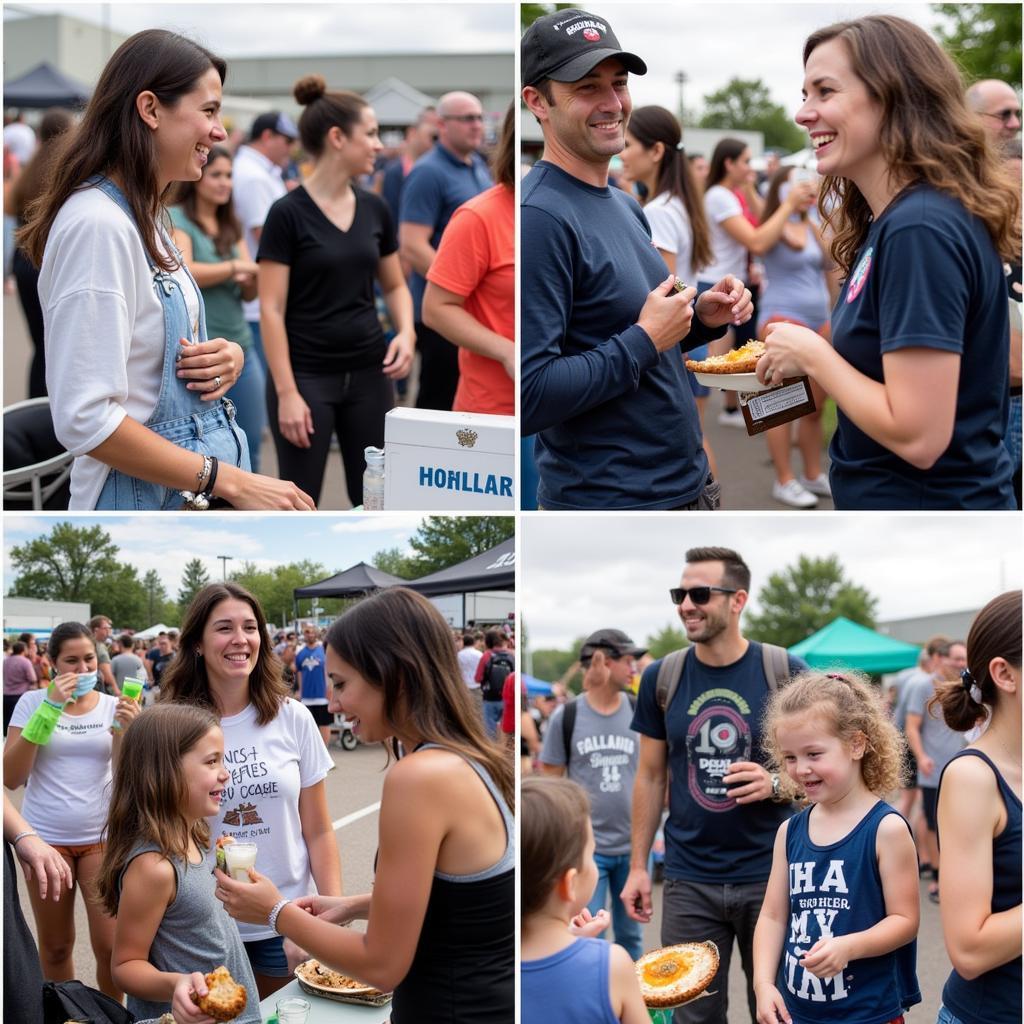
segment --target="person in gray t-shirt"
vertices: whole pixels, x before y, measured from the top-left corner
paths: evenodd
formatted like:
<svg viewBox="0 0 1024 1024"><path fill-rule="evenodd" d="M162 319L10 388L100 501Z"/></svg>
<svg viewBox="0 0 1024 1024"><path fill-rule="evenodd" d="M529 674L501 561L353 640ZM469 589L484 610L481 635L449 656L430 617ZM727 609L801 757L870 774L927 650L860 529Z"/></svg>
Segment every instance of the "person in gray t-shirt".
<svg viewBox="0 0 1024 1024"><path fill-rule="evenodd" d="M114 640L113 648L114 654L110 662L118 693L120 693L125 678L135 678L147 684L147 676L142 658L133 653L131 637L125 636Z"/></svg>
<svg viewBox="0 0 1024 1024"><path fill-rule="evenodd" d="M549 721L540 755L541 769L546 775L566 775L589 793L599 879L588 909L594 916L604 910L610 890L615 941L624 947L635 961L642 953L642 926L628 917L619 896L629 873L632 793L639 755L638 735L630 728L633 715L632 702L625 692L634 678L636 658L644 654L623 631L605 628L590 635L581 647L580 660L584 668L583 694L570 704L559 707ZM566 715L572 720L568 748L566 742Z"/></svg>

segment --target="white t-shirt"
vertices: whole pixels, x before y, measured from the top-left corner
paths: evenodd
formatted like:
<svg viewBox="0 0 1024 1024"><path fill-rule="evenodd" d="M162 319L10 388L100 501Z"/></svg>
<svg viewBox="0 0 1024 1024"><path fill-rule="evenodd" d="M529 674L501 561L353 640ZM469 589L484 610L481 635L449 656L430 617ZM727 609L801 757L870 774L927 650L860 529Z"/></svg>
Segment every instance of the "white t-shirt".
<svg viewBox="0 0 1024 1024"><path fill-rule="evenodd" d="M98 692L99 701L92 711L80 716L62 714L48 744L39 747L26 787L22 808L22 815L47 843L54 845L77 846L98 843L106 820L110 796L112 747L113 737L110 731L118 699ZM46 689L38 689L24 693L13 710L10 725L22 729L45 699Z"/></svg>
<svg viewBox="0 0 1024 1024"><path fill-rule="evenodd" d="M255 260L258 253L258 241L252 229L261 229L274 202L286 194L287 188L282 178L281 169L266 157L248 145L242 145L237 151L232 168L232 195L235 211L243 228L251 259ZM260 319L259 299L243 302L244 315L247 321L254 322Z"/></svg>
<svg viewBox="0 0 1024 1024"><path fill-rule="evenodd" d="M231 775L226 787L219 816L208 819L213 840L226 833L238 840L255 842L258 847L256 869L272 880L284 897L291 898L317 893L299 816L299 792L323 780L333 764L309 709L291 698L285 701L274 720L262 727L256 723L256 708L251 704L239 714L220 719L225 741L225 764ZM238 924L244 942L274 937L274 932L266 925Z"/></svg>
<svg viewBox="0 0 1024 1024"><path fill-rule="evenodd" d="M14 154L23 166L29 161L34 154L37 147L37 139L35 131L28 125L19 121L10 124L3 128L3 142L5 147Z"/></svg>
<svg viewBox="0 0 1024 1024"><path fill-rule="evenodd" d="M706 192L704 198L705 210L709 226L712 247L716 263L702 269L699 274L699 281L715 283L730 273L744 281L747 276L747 249L733 238L722 227L722 222L736 216L743 216L741 204L733 192L722 185L714 185Z"/></svg>
<svg viewBox="0 0 1024 1024"><path fill-rule="evenodd" d="M464 647L457 652L457 659L463 679L469 689L480 689L480 684L476 682L475 677L476 668L482 656L482 652L473 647Z"/></svg>
<svg viewBox="0 0 1024 1024"><path fill-rule="evenodd" d="M689 214L682 199L666 191L653 199L643 208L651 229L653 243L657 249L676 254L676 276L688 285L693 286L697 280L697 273L692 265L693 235Z"/></svg>
<svg viewBox="0 0 1024 1024"><path fill-rule="evenodd" d="M73 194L59 210L46 242L38 286L44 319L47 388L57 438L76 457L71 474L71 510L93 510L109 471L109 466L85 455L112 434L127 415L144 424L157 404L164 359L164 319L140 236L130 216L98 188L87 188ZM199 316L198 295L184 268L173 272L188 305L190 320L196 324Z"/></svg>

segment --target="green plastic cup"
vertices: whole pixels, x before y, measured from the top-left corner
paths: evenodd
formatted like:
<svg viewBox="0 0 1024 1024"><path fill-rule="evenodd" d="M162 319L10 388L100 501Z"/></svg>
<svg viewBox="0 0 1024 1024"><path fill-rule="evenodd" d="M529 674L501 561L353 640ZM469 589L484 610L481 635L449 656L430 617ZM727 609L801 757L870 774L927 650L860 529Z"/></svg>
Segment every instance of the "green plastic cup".
<svg viewBox="0 0 1024 1024"><path fill-rule="evenodd" d="M142 695L144 687L143 681L130 677L125 679L122 685L122 696L137 701Z"/></svg>

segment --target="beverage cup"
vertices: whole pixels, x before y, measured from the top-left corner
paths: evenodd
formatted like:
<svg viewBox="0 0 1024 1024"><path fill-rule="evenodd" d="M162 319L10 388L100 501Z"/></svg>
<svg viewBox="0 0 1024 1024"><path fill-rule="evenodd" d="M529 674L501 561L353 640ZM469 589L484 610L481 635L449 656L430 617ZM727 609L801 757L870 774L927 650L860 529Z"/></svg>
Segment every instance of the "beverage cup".
<svg viewBox="0 0 1024 1024"><path fill-rule="evenodd" d="M311 1007L309 1002L299 997L293 997L277 1002L276 1008L278 1024L307 1024Z"/></svg>
<svg viewBox="0 0 1024 1024"><path fill-rule="evenodd" d="M257 844L248 842L235 842L224 847L228 875L239 881L249 881L248 869L255 866L257 854Z"/></svg>

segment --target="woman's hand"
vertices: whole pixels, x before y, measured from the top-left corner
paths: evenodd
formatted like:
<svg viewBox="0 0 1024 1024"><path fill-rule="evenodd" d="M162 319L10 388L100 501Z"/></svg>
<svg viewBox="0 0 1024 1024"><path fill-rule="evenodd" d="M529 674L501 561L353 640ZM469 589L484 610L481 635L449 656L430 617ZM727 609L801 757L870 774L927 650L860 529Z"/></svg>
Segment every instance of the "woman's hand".
<svg viewBox="0 0 1024 1024"><path fill-rule="evenodd" d="M416 343L415 335L411 332L398 332L389 343L383 365L383 370L386 377L393 380L405 379L411 371Z"/></svg>
<svg viewBox="0 0 1024 1024"><path fill-rule="evenodd" d="M142 710L141 702L133 699L121 696L118 700L116 707L114 719L121 724L122 733L130 725Z"/></svg>
<svg viewBox="0 0 1024 1024"><path fill-rule="evenodd" d="M788 377L798 376L807 373L808 359L813 358L815 346L829 347L829 341L808 328L791 323L775 322L766 327L766 352L757 362L757 377L763 383L779 382Z"/></svg>
<svg viewBox="0 0 1024 1024"><path fill-rule="evenodd" d="M250 260L237 258L231 261L233 272L233 278L235 282L241 285L247 284L254 280L258 273L258 264Z"/></svg>
<svg viewBox="0 0 1024 1024"><path fill-rule="evenodd" d="M261 875L253 868L248 869L249 882L240 882L230 877L218 868L214 872L218 884L214 894L220 899L229 915L238 921L251 924L266 925L272 908L282 899L279 891L267 877Z"/></svg>
<svg viewBox="0 0 1024 1024"><path fill-rule="evenodd" d="M605 908L600 909L596 915L592 915L588 909L584 908L580 913L571 919L568 931L575 936L595 938L599 938L609 926L611 921L609 912Z"/></svg>
<svg viewBox="0 0 1024 1024"><path fill-rule="evenodd" d="M282 480L241 470L237 467L221 464L213 494L225 500L234 508L240 510L316 511L316 507L312 498L289 480Z"/></svg>
<svg viewBox="0 0 1024 1024"><path fill-rule="evenodd" d="M77 673L69 672L56 676L50 683L47 690L47 697L53 704L64 704L70 700L77 684Z"/></svg>
<svg viewBox="0 0 1024 1024"><path fill-rule="evenodd" d="M171 1012L176 1022L183 1024L215 1024L214 1019L199 1010L192 996L193 991L198 998L207 995L209 990L202 972L194 972L190 974L182 974L175 985L171 1001Z"/></svg>
<svg viewBox="0 0 1024 1024"><path fill-rule="evenodd" d="M731 275L726 275L723 279L697 298L694 311L705 326L713 328L731 324L739 325L752 318L753 308L751 293L740 280Z"/></svg>
<svg viewBox="0 0 1024 1024"><path fill-rule="evenodd" d="M70 890L73 883L71 868L61 855L37 835L24 836L13 848L23 867L26 882L31 882L34 875L37 881L40 900L45 900L49 892L54 902L59 901L62 889L65 885Z"/></svg>
<svg viewBox="0 0 1024 1024"><path fill-rule="evenodd" d="M178 343L183 347L177 363L177 377L190 382L186 385L189 390L201 392L201 400L212 401L223 397L240 377L244 363L244 352L238 344L223 338L212 339L202 343L193 344L182 338Z"/></svg>
<svg viewBox="0 0 1024 1024"><path fill-rule="evenodd" d="M311 448L309 436L315 432L309 407L297 390L278 395L278 414L279 428L284 439L298 448Z"/></svg>

